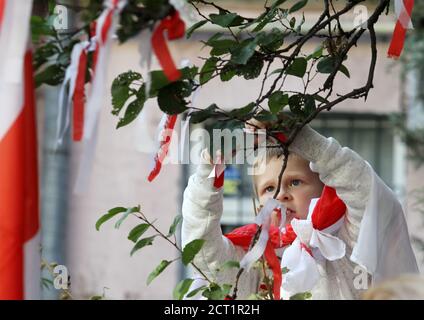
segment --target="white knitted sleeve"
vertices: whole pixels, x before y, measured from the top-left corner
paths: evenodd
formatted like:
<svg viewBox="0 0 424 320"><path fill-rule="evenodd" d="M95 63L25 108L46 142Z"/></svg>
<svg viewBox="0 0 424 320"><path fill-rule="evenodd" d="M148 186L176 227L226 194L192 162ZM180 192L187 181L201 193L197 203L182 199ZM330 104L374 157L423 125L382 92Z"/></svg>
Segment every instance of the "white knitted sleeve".
<svg viewBox="0 0 424 320"><path fill-rule="evenodd" d="M225 261L232 260L240 261L245 253L243 249L232 244L222 233L220 224L223 208L223 189L216 189L213 185L213 178L207 178L213 167L212 165L206 164L202 164L197 167L196 173L191 176L187 187L184 193L182 211L183 216L182 231L182 246L196 239L204 239L205 243L202 248L193 261L205 274L211 280L221 284L225 283L234 284L238 270L233 268L218 272L216 271ZM240 279L238 289L238 298L245 298L251 293L255 293L258 285L258 273L252 269L250 272L244 272Z"/></svg>
<svg viewBox="0 0 424 320"><path fill-rule="evenodd" d="M346 147L341 147L339 143L333 138L326 138L318 133L309 126L305 126L300 132L290 147L289 150L310 161L311 170L318 173L321 181L331 187L335 188L337 195L343 200L347 207L345 223L340 231L339 235L346 243L350 248L354 247L358 237L361 222L370 191L372 179L372 171L365 161L357 153Z"/></svg>

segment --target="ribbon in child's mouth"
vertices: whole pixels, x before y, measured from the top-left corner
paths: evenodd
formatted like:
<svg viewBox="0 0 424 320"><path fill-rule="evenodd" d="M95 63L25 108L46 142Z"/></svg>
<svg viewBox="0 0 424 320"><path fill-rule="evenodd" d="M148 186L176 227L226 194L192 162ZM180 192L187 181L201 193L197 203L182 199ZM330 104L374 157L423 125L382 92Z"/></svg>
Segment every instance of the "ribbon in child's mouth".
<svg viewBox="0 0 424 320"><path fill-rule="evenodd" d="M240 263L240 267L248 271L256 261L260 259L264 254L266 260L273 272L274 280L274 286L273 290L274 298L280 300L280 288L282 280L280 265L280 263L277 257L273 246L270 240L269 233L271 225L271 216L275 209L279 209L281 213L280 225L284 225L286 218L286 211L283 205L275 199L269 199L260 211L255 220L256 224L262 227L258 240L250 251L246 253L246 254Z"/></svg>

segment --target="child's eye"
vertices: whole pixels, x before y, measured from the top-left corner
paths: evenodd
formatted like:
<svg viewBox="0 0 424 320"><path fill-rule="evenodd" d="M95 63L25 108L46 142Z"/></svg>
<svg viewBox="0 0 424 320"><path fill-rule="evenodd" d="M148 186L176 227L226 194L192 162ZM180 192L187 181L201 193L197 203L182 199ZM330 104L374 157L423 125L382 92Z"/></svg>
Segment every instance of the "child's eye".
<svg viewBox="0 0 424 320"><path fill-rule="evenodd" d="M290 184L290 186L298 186L302 183L301 180L297 179L293 179Z"/></svg>
<svg viewBox="0 0 424 320"><path fill-rule="evenodd" d="M264 189L266 193L267 192L272 192L276 189L272 186L269 186Z"/></svg>

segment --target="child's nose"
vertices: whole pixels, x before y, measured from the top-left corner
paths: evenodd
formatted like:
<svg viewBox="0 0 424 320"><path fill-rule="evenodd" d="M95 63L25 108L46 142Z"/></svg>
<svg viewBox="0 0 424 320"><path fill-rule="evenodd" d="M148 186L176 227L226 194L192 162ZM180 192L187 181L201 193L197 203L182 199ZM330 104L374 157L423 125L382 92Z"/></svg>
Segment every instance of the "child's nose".
<svg viewBox="0 0 424 320"><path fill-rule="evenodd" d="M277 200L279 200L281 202L286 202L291 200L292 198L291 194L290 193L286 191L282 188L277 196Z"/></svg>

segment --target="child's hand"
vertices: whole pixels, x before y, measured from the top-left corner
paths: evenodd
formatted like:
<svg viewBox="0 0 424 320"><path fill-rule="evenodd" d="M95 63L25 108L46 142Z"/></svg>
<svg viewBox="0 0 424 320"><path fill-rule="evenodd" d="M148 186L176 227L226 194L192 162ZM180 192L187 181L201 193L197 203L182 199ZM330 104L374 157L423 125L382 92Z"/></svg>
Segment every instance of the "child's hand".
<svg viewBox="0 0 424 320"><path fill-rule="evenodd" d="M215 160L213 160L207 148L203 149L200 156L201 162L201 164L207 164L212 165L221 163L221 152L219 149L216 153Z"/></svg>
<svg viewBox="0 0 424 320"><path fill-rule="evenodd" d="M274 127L275 127L278 122L279 121L264 121L262 122L254 118L252 118L245 123L245 128L248 133L254 133L261 129L269 130ZM286 136L281 132L275 131L273 131L272 134L267 134L267 138L272 138L270 139L277 143L277 139L280 142L285 143L287 140ZM258 137L254 137L254 142L255 146L258 146L258 141L259 141Z"/></svg>
<svg viewBox="0 0 424 320"><path fill-rule="evenodd" d="M200 162L197 166L196 171L197 176L201 178L201 179L205 179L209 177L216 164L218 164L222 163L220 159L221 159L221 151L217 150L215 160L213 159L212 158L207 148L206 148L201 151L200 156ZM213 184L214 179L209 179Z"/></svg>
<svg viewBox="0 0 424 320"><path fill-rule="evenodd" d="M272 123L268 122L261 122L258 120L254 118L252 118L245 122L245 128L249 131L254 132L259 129L266 129L270 127Z"/></svg>

